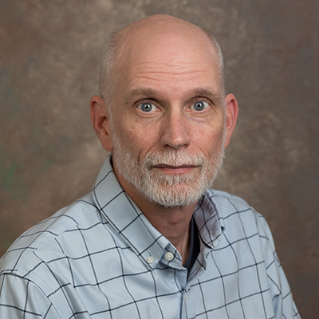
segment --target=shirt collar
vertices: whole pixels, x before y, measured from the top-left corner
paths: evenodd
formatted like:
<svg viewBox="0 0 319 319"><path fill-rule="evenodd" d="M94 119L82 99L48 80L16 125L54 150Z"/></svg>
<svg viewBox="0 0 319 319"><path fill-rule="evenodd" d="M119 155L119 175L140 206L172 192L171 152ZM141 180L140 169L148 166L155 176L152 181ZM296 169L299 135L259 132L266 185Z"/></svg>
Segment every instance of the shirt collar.
<svg viewBox="0 0 319 319"><path fill-rule="evenodd" d="M146 261L150 256L155 261L148 263L151 268L155 266L162 259L164 252L171 251L177 258L177 262L176 266L181 266L181 259L179 254L167 239L155 229L144 215L123 189L119 183L116 177L111 164L111 155L109 155L98 175L92 191L95 203L105 218L112 226L118 234L125 238L125 239L137 255L142 257ZM212 248L216 245L221 233L221 225L218 207L213 198L205 192L197 205L194 215L195 220L202 238L206 245Z"/></svg>
<svg viewBox="0 0 319 319"><path fill-rule="evenodd" d="M146 261L148 257L152 257L154 261L149 265L154 267L161 258L165 249L170 243L166 238L153 227L144 215L122 188L117 179L110 163L111 155L109 155L104 164L97 178L92 191L95 203L107 221L111 224L118 234L125 238L128 243L138 256L140 256Z"/></svg>
<svg viewBox="0 0 319 319"><path fill-rule="evenodd" d="M203 194L201 198L198 203L194 212L194 217L201 237L204 242L208 247L212 248L216 247L219 242L221 234L225 227L224 222L222 217L221 219L221 212L216 201L215 202L214 196L211 190L206 190Z"/></svg>

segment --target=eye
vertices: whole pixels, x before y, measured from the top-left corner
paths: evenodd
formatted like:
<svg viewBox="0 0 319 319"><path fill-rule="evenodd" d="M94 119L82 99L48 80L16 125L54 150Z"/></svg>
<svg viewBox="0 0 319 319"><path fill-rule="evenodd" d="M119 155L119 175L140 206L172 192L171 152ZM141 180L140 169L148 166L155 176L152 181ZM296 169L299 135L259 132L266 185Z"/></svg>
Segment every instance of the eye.
<svg viewBox="0 0 319 319"><path fill-rule="evenodd" d="M191 107L191 109L192 109L196 111L202 111L210 106L209 105L207 102L202 101L198 101L194 103Z"/></svg>
<svg viewBox="0 0 319 319"><path fill-rule="evenodd" d="M153 104L149 102L144 102L146 103L141 103L143 104L138 105L138 109L139 109L144 112L149 112L156 111L157 109L157 107Z"/></svg>

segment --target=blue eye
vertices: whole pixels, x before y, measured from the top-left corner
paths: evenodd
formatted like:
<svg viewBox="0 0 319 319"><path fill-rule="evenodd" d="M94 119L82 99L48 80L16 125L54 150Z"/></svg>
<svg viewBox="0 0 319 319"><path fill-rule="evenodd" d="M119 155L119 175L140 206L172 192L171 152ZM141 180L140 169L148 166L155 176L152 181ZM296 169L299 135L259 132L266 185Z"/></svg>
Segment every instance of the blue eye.
<svg viewBox="0 0 319 319"><path fill-rule="evenodd" d="M157 109L155 105L151 103L147 102L141 104L137 107L144 112L148 112L155 111Z"/></svg>
<svg viewBox="0 0 319 319"><path fill-rule="evenodd" d="M199 102L195 102L192 106L191 108L195 110L196 111L202 111L208 107L210 105L206 102L202 101L197 101Z"/></svg>

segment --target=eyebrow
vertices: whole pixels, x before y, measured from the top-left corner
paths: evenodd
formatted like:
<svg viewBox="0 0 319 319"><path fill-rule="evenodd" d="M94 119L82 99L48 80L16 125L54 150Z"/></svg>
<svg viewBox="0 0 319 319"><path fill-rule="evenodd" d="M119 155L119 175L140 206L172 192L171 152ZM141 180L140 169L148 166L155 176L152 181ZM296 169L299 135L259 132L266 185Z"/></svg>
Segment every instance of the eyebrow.
<svg viewBox="0 0 319 319"><path fill-rule="evenodd" d="M128 92L127 96L125 98L124 104L130 103L128 102L135 96L155 97L159 94L154 90L149 88L138 88L133 90L132 90Z"/></svg>
<svg viewBox="0 0 319 319"><path fill-rule="evenodd" d="M128 104L131 99L136 96L144 96L150 98L155 98L162 94L161 93L161 92L154 90L155 89L141 87L133 90L129 91L124 101L125 104ZM222 97L221 94L216 93L208 89L200 87L199 87L189 91L189 95L193 95L190 99L190 100L197 96L202 96L206 97L210 99L217 104L218 104L222 101Z"/></svg>
<svg viewBox="0 0 319 319"><path fill-rule="evenodd" d="M204 96L209 98L213 101L217 103L220 103L222 100L222 95L218 93L212 91L208 89L202 88L196 88L193 93L194 93L195 96Z"/></svg>

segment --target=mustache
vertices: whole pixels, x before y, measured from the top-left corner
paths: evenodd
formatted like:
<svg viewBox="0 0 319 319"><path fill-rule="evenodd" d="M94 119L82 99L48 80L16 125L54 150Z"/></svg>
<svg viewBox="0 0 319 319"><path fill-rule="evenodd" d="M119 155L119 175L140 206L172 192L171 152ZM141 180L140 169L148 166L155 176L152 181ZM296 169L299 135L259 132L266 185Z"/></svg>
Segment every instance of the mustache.
<svg viewBox="0 0 319 319"><path fill-rule="evenodd" d="M161 165L176 166L174 167L183 166L202 166L206 164L207 160L203 153L196 154L192 154L188 152L189 151L185 150L167 150L160 152L152 153L154 152L148 152L144 157L141 162L144 165L150 169L155 166Z"/></svg>

